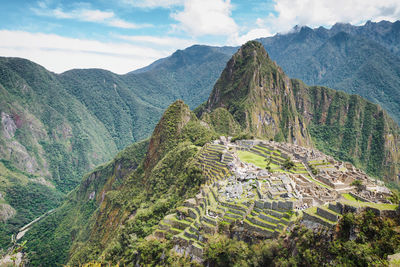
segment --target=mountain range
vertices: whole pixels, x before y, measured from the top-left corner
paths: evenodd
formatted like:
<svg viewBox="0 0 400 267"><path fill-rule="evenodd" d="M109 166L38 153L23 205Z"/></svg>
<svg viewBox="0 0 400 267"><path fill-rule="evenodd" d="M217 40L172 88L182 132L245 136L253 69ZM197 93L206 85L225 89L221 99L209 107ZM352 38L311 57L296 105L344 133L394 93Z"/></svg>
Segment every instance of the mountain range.
<svg viewBox="0 0 400 267"><path fill-rule="evenodd" d="M242 46L229 61L215 85L207 101L193 112L183 101L179 100L170 105L155 128L150 140L134 144L122 152L112 161L85 175L81 184L69 194L64 204L53 213L31 228L24 238L29 241L31 254L30 261L32 265L51 265L63 263L74 265L92 261L109 262L124 264L135 262L139 264L162 258L161 254L147 257L141 256L152 247L164 251L170 248L161 242L155 243L147 238L164 217L189 198L197 194L200 186L206 182L205 177L195 163L205 144L217 139L220 134L237 135L235 139L256 137L300 144L306 146L319 145L331 154L343 152L376 175L392 175L398 172L400 129L381 107L360 97L318 86L308 86L299 80L289 78L277 64L271 60L261 43L252 41ZM395 162L392 170L384 165Z"/></svg>
<svg viewBox="0 0 400 267"><path fill-rule="evenodd" d="M2 248L9 244L11 233L45 212L60 205L65 196L70 203L75 203L74 193L66 194L80 184L83 175L99 164L112 159L116 153L133 143L147 138L169 104L179 98L188 104L201 121L208 124L213 130L205 135L205 141L219 134L246 134L304 145L313 145L326 153L350 162L376 176L385 177L388 182L397 183L399 174L398 129L400 102L400 52L398 46L400 35L400 21L393 23L384 21L377 23L369 22L362 26L337 24L330 29L321 28L295 27L292 32L259 39L268 52L268 57L257 47L258 60L250 66L241 66L250 55L236 55L230 60L239 47L213 47L197 45L181 50L142 69L121 75L98 69L73 70L60 74L55 74L32 62L17 58L0 58L0 111L1 115L0 148L0 215L3 222L0 226ZM135 158L126 157L125 161L134 160L139 167L149 140L132 147ZM183 139L197 142L192 136L205 131L196 123ZM99 206L85 206L79 211L86 215L77 221L88 219ZM104 184L109 181L116 159L105 165ZM380 105L383 109L359 97L321 87L326 86L362 96ZM162 155L153 154L146 168L150 170ZM308 87L298 80L290 80L285 73L308 83L322 86ZM81 231L77 225L75 232L67 234L69 239ZM66 262L66 250L56 262ZM265 93L262 88L274 88L271 92ZM86 199L82 192L75 197ZM133 167L121 177L133 171ZM104 188L101 182L96 188ZM63 228L71 223L67 220ZM87 236L78 239L87 240Z"/></svg>

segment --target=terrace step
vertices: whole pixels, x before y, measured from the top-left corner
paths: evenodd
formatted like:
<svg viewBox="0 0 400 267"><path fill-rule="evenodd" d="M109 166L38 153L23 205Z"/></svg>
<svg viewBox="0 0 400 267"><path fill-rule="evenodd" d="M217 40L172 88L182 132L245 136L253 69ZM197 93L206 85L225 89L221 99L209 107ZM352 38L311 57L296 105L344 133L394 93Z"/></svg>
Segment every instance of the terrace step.
<svg viewBox="0 0 400 267"><path fill-rule="evenodd" d="M331 221L321 216L316 213L316 209L314 210L310 210L304 210L303 213L303 219L312 221L328 227L333 227L337 224L336 223L335 221Z"/></svg>
<svg viewBox="0 0 400 267"><path fill-rule="evenodd" d="M263 227L255 224L246 219L243 221L243 225L245 229L253 232L257 232L257 233L261 234L267 238L271 238L275 236L276 236L276 234L275 230Z"/></svg>
<svg viewBox="0 0 400 267"><path fill-rule="evenodd" d="M316 214L329 220L330 221L337 222L340 216L339 214L325 207L317 207L317 209Z"/></svg>

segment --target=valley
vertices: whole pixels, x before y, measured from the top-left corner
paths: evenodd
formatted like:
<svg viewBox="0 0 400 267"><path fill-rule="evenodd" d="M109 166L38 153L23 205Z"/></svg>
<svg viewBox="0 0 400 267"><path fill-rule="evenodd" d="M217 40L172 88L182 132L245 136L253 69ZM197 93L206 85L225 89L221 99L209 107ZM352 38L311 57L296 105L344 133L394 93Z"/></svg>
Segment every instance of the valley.
<svg viewBox="0 0 400 267"><path fill-rule="evenodd" d="M382 22L357 26L337 24L330 29L321 28L296 27L290 32L248 42L240 47L220 47L197 45L176 52L144 68L121 75L99 69L73 69L57 75L28 60L17 58L0 58L0 247L10 263L10 251L20 244L28 244L16 255L30 266L168 265L259 266L328 265L387 265L400 249L399 219L400 143L399 112L400 61L397 47L399 22Z"/></svg>

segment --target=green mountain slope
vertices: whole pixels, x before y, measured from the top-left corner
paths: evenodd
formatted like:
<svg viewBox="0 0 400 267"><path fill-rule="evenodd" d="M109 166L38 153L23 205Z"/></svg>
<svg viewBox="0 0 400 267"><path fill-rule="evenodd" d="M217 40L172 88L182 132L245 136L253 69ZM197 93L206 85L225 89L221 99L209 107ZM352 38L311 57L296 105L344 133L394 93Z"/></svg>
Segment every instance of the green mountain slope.
<svg viewBox="0 0 400 267"><path fill-rule="evenodd" d="M6 162L5 171L1 173L2 182L0 189L2 197L1 219L11 224L0 223L2 240L0 246L5 247L11 236L19 227L45 212L47 208L39 208L26 202L13 202L16 206L10 205L13 195L6 193L14 186L31 186L33 182L42 188L40 194L49 194L49 209L59 204L59 192L67 193L78 184L83 174L95 166L108 160L118 151L135 142L148 137L167 106L178 98L182 98L194 107L203 101L223 68L232 48L215 48L203 46L194 46L182 51L178 51L169 57L162 60L164 64L154 67L146 73L132 73L121 75L98 69L80 70L73 70L57 75L30 61L16 58L0 58L0 112L1 116L0 139L0 159ZM32 214L21 210L36 210ZM17 223L11 220L18 217Z"/></svg>
<svg viewBox="0 0 400 267"><path fill-rule="evenodd" d="M269 58L263 46L257 42L248 42L232 57L215 86L206 104L197 111L199 115L212 112L215 108L225 108L241 126L242 131L253 134L258 137L267 138L299 144L304 146L315 145L321 150L342 160L348 161L366 170L369 174L379 177L385 177L386 181L397 182L400 171L400 130L398 126L387 114L382 108L358 96L348 94L323 87L308 87L299 80L291 79L273 62Z"/></svg>
<svg viewBox="0 0 400 267"><path fill-rule="evenodd" d="M68 262L72 265L98 258L106 248L110 257L120 257L120 246L132 241L136 244L140 244L158 222L162 218L185 199L194 195L197 191L200 184L204 182L200 171L194 164L193 159L202 145L216 137L213 132L203 125L182 101L177 101L169 107L155 129L150 141L135 144L121 152L113 161L100 167L84 177L82 184L68 196L68 200L54 213L33 227L25 236L30 244L29 250L35 252L30 260L33 265L46 264L53 265ZM56 248L49 257L48 253L48 247ZM95 192L93 199L89 197ZM134 253L133 247L130 253Z"/></svg>
<svg viewBox="0 0 400 267"><path fill-rule="evenodd" d="M145 90L138 94L138 87L134 83L129 86L125 83L121 76L99 69L89 69L87 70L72 70L59 75L59 79L65 89L83 103L87 108L98 120L102 122L111 136L118 149L122 149L133 142L148 137L159 117L162 111L162 106L155 105L140 98L140 94L146 94ZM156 103L157 97L154 98Z"/></svg>
<svg viewBox="0 0 400 267"><path fill-rule="evenodd" d="M12 216L2 216L0 224L1 247L5 247L10 242L11 234L21 227L40 215L59 204L63 193L70 191L78 184L83 174L100 163L110 158L116 153L117 149L104 125L88 112L84 105L71 96L62 86L55 75L41 67L29 61L15 58L0 58L0 109L1 117L0 140L1 178L0 191L3 201L15 211Z"/></svg>
<svg viewBox="0 0 400 267"><path fill-rule="evenodd" d="M150 92L160 88L166 98L163 103L166 109L165 103L170 103L177 99L182 99L193 109L199 105L207 99L212 88L232 54L238 49L235 47L214 47L199 45L195 45L183 50L178 50L169 57L156 62L144 69L127 74L123 77L128 84L134 79L139 80L141 85Z"/></svg>
<svg viewBox="0 0 400 267"><path fill-rule="evenodd" d="M210 111L222 107L229 111L241 126L243 130L254 134L261 137L274 138L300 144L301 145L310 145L310 139L301 117L297 114L295 100L290 89L290 81L284 73L269 57L265 50L259 42L249 42L243 46L238 51L227 64L227 65L213 89L204 110Z"/></svg>
<svg viewBox="0 0 400 267"><path fill-rule="evenodd" d="M393 23L383 21L379 23L369 23L358 27L347 24L337 24L328 30L322 27L315 29L306 27L296 28L294 32L282 35L260 39L269 54L285 71L288 75L302 80L308 84L321 85L344 91L348 93L361 95L371 101L380 105L399 123L400 119L400 101L399 97L400 73L400 63L399 50L397 44L400 34L400 21Z"/></svg>
<svg viewBox="0 0 400 267"><path fill-rule="evenodd" d="M105 209L105 200L113 190L120 188L130 174L135 170L142 160L146 152L148 141L143 141L134 144L121 151L113 160L105 164L99 166L94 170L84 176L81 185L68 194L67 198L61 207L42 221L29 230L24 238L28 238L30 244L29 250L34 252L30 258L30 263L35 266L40 265L51 266L57 263L63 263L67 261L70 250L79 248L82 242L87 240L91 235L92 228L95 227L95 219Z"/></svg>
<svg viewBox="0 0 400 267"><path fill-rule="evenodd" d="M94 260L104 262L128 264L138 260L142 262L155 262L164 257L173 261L175 255L161 255L171 249L170 245L147 238L166 215L175 212L184 200L195 196L206 178L196 163L202 153L204 145L218 137L217 133L234 134L244 132L264 138L275 138L293 142L309 142L339 158L346 156L375 175L386 174L388 179L393 179L391 169L384 165L391 163L394 171L398 173L398 157L399 127L380 107L358 96L347 94L323 87L310 87L297 80L291 79L272 61L260 43L251 41L242 47L228 63L207 102L195 111L201 120L181 101L177 101L168 108L155 128L149 142L133 145L110 163L100 167L92 173L85 176L81 185L68 196L68 200L54 213L31 228L24 238L28 241L31 263L36 266L43 262L51 265L68 263L74 265ZM273 120L253 120L261 111L275 119L280 132L267 131ZM228 119L226 124L218 122L222 118ZM55 248L50 257L47 252L50 248ZM285 135L285 127L291 129ZM305 136L301 134L300 129L304 129Z"/></svg>

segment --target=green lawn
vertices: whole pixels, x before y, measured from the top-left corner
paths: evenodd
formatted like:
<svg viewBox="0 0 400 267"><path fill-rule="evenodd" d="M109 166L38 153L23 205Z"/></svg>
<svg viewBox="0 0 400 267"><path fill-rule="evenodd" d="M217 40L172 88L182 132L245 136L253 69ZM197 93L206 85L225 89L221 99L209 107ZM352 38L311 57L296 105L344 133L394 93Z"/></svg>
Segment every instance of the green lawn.
<svg viewBox="0 0 400 267"><path fill-rule="evenodd" d="M254 164L255 165L261 168L265 169L267 165L267 163L266 158L256 154L246 151L242 151L238 150L237 152L239 157L241 161ZM278 168L280 168L280 166L272 163L270 163L270 167L273 169Z"/></svg>
<svg viewBox="0 0 400 267"><path fill-rule="evenodd" d="M355 207L368 207L375 208L381 210L395 210L399 207L398 206L397 204L387 204L377 203L367 202L355 201L345 200L340 202L351 205Z"/></svg>

